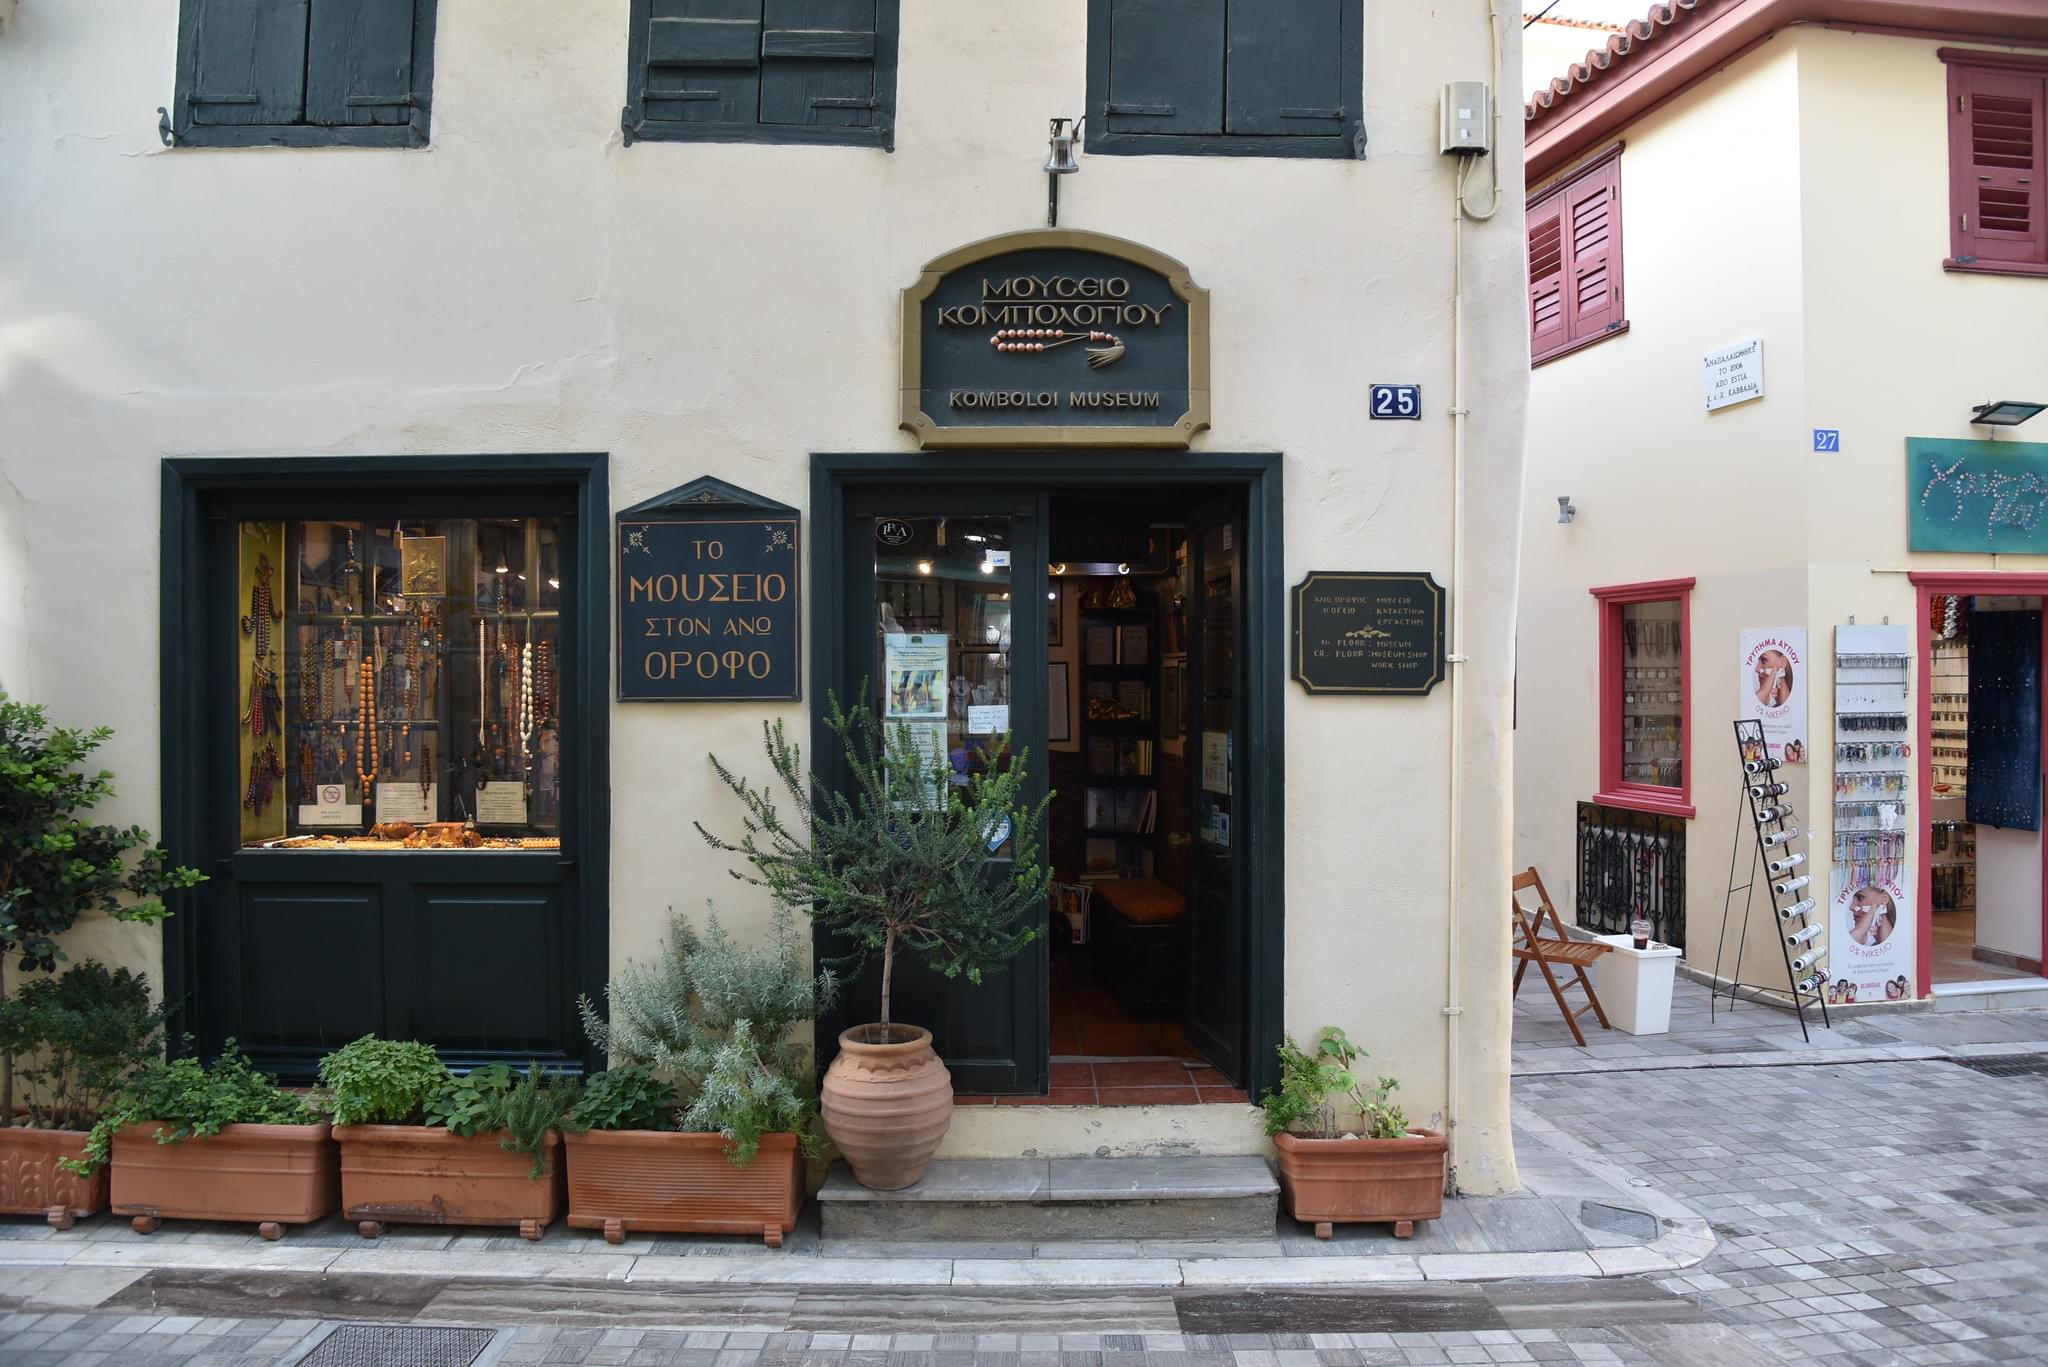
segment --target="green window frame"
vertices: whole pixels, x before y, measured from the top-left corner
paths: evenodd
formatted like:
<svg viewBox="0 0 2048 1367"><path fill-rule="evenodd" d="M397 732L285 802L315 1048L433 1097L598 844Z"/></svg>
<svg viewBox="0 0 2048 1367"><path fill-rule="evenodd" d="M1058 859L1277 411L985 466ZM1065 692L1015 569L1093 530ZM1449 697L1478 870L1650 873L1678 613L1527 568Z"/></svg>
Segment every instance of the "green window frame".
<svg viewBox="0 0 2048 1367"><path fill-rule="evenodd" d="M732 142L859 146L893 151L900 0L631 0L626 104L621 115L624 141Z"/></svg>
<svg viewBox="0 0 2048 1367"><path fill-rule="evenodd" d="M180 0L175 91L172 110L160 109L159 131L166 145L200 147L423 147L428 145L437 0Z"/></svg>
<svg viewBox="0 0 2048 1367"><path fill-rule="evenodd" d="M1085 150L1093 154L1270 156L1363 159L1363 0L1089 0Z"/></svg>

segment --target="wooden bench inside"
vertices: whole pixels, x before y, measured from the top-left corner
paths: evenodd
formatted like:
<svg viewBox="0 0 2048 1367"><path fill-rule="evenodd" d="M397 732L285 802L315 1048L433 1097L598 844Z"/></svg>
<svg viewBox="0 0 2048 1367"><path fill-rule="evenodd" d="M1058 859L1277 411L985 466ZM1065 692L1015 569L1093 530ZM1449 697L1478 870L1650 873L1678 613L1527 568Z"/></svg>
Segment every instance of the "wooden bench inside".
<svg viewBox="0 0 2048 1367"><path fill-rule="evenodd" d="M1094 884L1092 901L1099 981L1134 1018L1165 1019L1180 1015L1184 998L1186 901L1183 895L1156 878L1106 880Z"/></svg>

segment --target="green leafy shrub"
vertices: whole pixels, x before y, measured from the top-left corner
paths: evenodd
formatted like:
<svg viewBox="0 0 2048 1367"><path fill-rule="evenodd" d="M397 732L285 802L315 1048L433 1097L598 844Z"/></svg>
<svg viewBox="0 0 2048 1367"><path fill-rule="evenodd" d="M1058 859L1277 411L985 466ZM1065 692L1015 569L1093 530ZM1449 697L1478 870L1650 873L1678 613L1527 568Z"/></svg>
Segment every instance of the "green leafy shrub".
<svg viewBox="0 0 2048 1367"><path fill-rule="evenodd" d="M502 1063L494 1063L453 1078L425 1104L424 1118L427 1124L443 1126L460 1137L504 1131L503 1149L529 1154L533 1162L529 1177L538 1180L548 1169L546 1142L549 1132L559 1128L581 1098L581 1085L576 1078L550 1074L535 1062L523 1074Z"/></svg>
<svg viewBox="0 0 2048 1367"><path fill-rule="evenodd" d="M712 911L701 938L684 915L672 911L658 960L648 967L628 962L606 987L607 1020L586 997L577 1002L587 1034L613 1061L643 1065L677 1080L686 1094L695 1090L712 1069L716 1051L743 1024L749 1026L767 1065L784 1077L797 1078L808 1073L809 1051L793 1029L814 1019L836 996L837 981L829 969L811 973L808 942L788 906L776 905L767 944L757 947L736 944Z"/></svg>
<svg viewBox="0 0 2048 1367"><path fill-rule="evenodd" d="M448 1089L454 1079L430 1045L411 1041L389 1041L366 1035L324 1057L318 1072L327 1091L334 1124L423 1124L429 1104Z"/></svg>
<svg viewBox="0 0 2048 1367"><path fill-rule="evenodd" d="M753 1161L761 1133L790 1129L806 1139L815 1108L808 1091L810 1053L794 1028L813 1019L833 998L838 984L829 969L812 973L807 942L790 907L776 903L767 943L748 947L734 942L713 912L701 938L685 917L672 911L660 958L650 967L629 964L607 985L608 1022L587 999L578 1000L586 1031L616 1064L590 1084L606 1088L602 1100L570 1122L585 1129L667 1128L719 1132L728 1138L728 1155L741 1167ZM620 1124L629 1115L648 1124Z"/></svg>
<svg viewBox="0 0 2048 1367"><path fill-rule="evenodd" d="M815 1103L767 1063L748 1023L743 1020L715 1051L712 1066L680 1121L684 1130L720 1133L727 1142L728 1159L736 1166L746 1167L755 1160L763 1133L793 1132L807 1152L815 1147Z"/></svg>
<svg viewBox="0 0 2048 1367"><path fill-rule="evenodd" d="M680 1100L675 1085L658 1077L644 1064L621 1064L587 1078L579 1100L560 1126L569 1132L677 1129Z"/></svg>
<svg viewBox="0 0 2048 1367"><path fill-rule="evenodd" d="M147 978L124 968L113 972L88 959L59 976L28 980L13 999L0 999L0 1052L16 1059L16 1074L27 1085L26 1116L31 1128L88 1129L104 1114L136 1069L160 1056L167 1006L152 1006Z"/></svg>
<svg viewBox="0 0 2048 1367"><path fill-rule="evenodd" d="M173 1145L195 1137L216 1135L228 1124L310 1124L320 1119L300 1096L285 1090L239 1053L234 1040L227 1040L219 1057L209 1066L195 1056L151 1061L137 1070L90 1132L83 1160L62 1159L66 1168L85 1176L110 1159L112 1134L127 1126L154 1122L156 1142Z"/></svg>
<svg viewBox="0 0 2048 1367"><path fill-rule="evenodd" d="M763 740L774 782L759 787L710 757L715 773L744 806L743 835L734 843L696 829L715 849L743 856L754 872L732 876L767 889L780 904L802 910L853 947L837 966L853 973L872 956L881 959L879 1042L897 1038L891 1033L893 965L899 950L915 955L943 977L963 976L978 984L984 969L1010 959L1040 933L1050 869L1039 858L1038 834L1051 794L1034 805L1025 799L1026 752L1010 753L1008 737L993 743L965 785L955 785L950 763L919 748L905 727L882 728L864 687L850 711L829 693L825 724L842 749L850 791L818 783L804 768L800 747L788 740L781 720L763 724ZM786 794L796 815L786 818L777 806L776 788Z"/></svg>
<svg viewBox="0 0 2048 1367"><path fill-rule="evenodd" d="M171 865L167 853L140 828L89 824L80 816L114 795L110 771L87 772L82 766L113 733L104 727L82 730L50 726L45 708L13 701L0 691L0 998L7 997L6 960L16 958L20 972L53 972L64 956L56 941L90 909L117 919L152 924L168 915L164 895L204 880L197 870ZM14 1122L15 1051L0 1047L0 1126Z"/></svg>
<svg viewBox="0 0 2048 1367"><path fill-rule="evenodd" d="M1380 1139L1405 1137L1408 1128L1403 1109L1388 1100L1399 1084L1392 1077L1381 1077L1370 1091L1365 1090L1352 1068L1356 1061L1366 1056L1338 1027L1328 1026L1319 1033L1313 1052L1302 1050L1289 1034L1277 1050L1282 1068L1279 1088L1269 1091L1263 1099L1266 1134L1292 1133L1303 1137L1331 1139L1347 1132ZM1356 1129L1339 1124L1356 1118Z"/></svg>

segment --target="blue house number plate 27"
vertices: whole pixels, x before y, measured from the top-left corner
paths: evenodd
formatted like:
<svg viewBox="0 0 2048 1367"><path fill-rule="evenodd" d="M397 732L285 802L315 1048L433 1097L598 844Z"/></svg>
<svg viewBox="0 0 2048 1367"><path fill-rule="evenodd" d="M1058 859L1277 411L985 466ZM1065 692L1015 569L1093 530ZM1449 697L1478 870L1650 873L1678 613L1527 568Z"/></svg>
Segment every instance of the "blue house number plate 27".
<svg viewBox="0 0 2048 1367"><path fill-rule="evenodd" d="M1371 384L1369 414L1372 419L1420 419L1419 384Z"/></svg>

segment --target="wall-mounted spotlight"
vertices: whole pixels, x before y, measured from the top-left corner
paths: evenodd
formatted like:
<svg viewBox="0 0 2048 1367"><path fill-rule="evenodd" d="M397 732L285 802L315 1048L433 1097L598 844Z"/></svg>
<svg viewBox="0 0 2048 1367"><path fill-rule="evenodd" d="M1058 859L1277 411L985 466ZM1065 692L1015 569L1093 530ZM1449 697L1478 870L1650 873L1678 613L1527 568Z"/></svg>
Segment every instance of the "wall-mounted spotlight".
<svg viewBox="0 0 2048 1367"><path fill-rule="evenodd" d="M1569 495L1556 496L1559 508L1557 520L1559 524L1570 524L1574 520L1577 510Z"/></svg>
<svg viewBox="0 0 2048 1367"><path fill-rule="evenodd" d="M2048 403L2038 403L2023 401L1997 401L1972 407L1973 417L1969 420L1973 425L1996 426L2017 426L2048 409Z"/></svg>
<svg viewBox="0 0 2048 1367"><path fill-rule="evenodd" d="M1075 153L1076 145L1085 118L1072 120L1055 117L1050 120L1050 147L1048 160L1043 168L1048 177L1048 227L1057 227L1059 194L1058 189L1060 176L1077 173L1080 169Z"/></svg>

